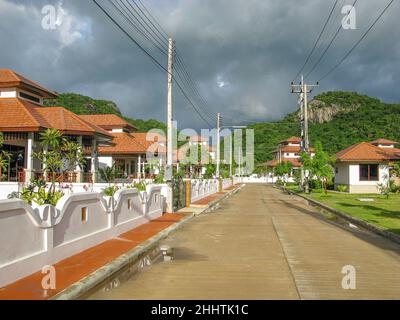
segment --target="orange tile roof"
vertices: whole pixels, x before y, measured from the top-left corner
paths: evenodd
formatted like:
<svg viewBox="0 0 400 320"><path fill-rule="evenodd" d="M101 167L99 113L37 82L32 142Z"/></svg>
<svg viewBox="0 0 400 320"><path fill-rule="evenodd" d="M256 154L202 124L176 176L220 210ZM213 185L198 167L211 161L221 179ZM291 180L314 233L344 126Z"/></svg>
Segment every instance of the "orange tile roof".
<svg viewBox="0 0 400 320"><path fill-rule="evenodd" d="M37 132L49 128L54 128L59 130L66 134L74 134L89 135L100 134L111 138L109 133L102 129L86 122L70 111L62 107L41 107L24 100L15 98L2 99L0 101L0 131L7 132Z"/></svg>
<svg viewBox="0 0 400 320"><path fill-rule="evenodd" d="M56 92L49 90L38 84L15 72L9 69L0 69L0 88L16 87L32 89L39 90L41 94L42 94L44 98L55 98L59 95Z"/></svg>
<svg viewBox="0 0 400 320"><path fill-rule="evenodd" d="M361 143L353 145L343 150L336 154L337 161L372 161L381 162L400 159L400 156L393 153L387 151L386 149L380 148L370 143L366 142L361 142Z"/></svg>
<svg viewBox="0 0 400 320"><path fill-rule="evenodd" d="M48 127L54 128L62 132L70 134L87 134L91 135L95 134L99 134L107 136L111 138L111 135L106 131L101 128L94 125L83 120L79 116L72 112L62 107L37 107L36 112L42 116L48 123Z"/></svg>
<svg viewBox="0 0 400 320"><path fill-rule="evenodd" d="M280 142L281 143L301 143L302 139L298 137L293 136L289 138Z"/></svg>
<svg viewBox="0 0 400 320"><path fill-rule="evenodd" d="M99 147L99 153L104 155L119 154L129 155L130 154L143 154L147 152L151 146L152 146L159 140L147 141L147 133L127 133L112 133L113 139L113 146L105 147ZM166 146L159 145L157 149L159 153L166 153ZM151 140L151 136L148 138Z"/></svg>
<svg viewBox="0 0 400 320"><path fill-rule="evenodd" d="M114 114L103 114L101 115L80 115L80 117L88 122L92 123L105 129L110 130L114 128L127 128L133 131L133 130L137 130L137 128L120 117Z"/></svg>
<svg viewBox="0 0 400 320"><path fill-rule="evenodd" d="M281 162L290 162L294 165L292 166L296 168L302 167L303 164L301 163L299 159L295 158L286 158ZM277 160L271 160L264 164L268 167L276 167L279 163L279 161Z"/></svg>
<svg viewBox="0 0 400 320"><path fill-rule="evenodd" d="M40 130L42 128L47 128L48 124L42 116L36 112L37 105L31 103L27 101L14 98L2 98L0 101L0 131L16 132L27 131L31 131L35 132Z"/></svg>
<svg viewBox="0 0 400 320"><path fill-rule="evenodd" d="M383 145L394 145L398 144L398 142L382 138L375 140L371 142L371 144L378 145L378 144Z"/></svg>

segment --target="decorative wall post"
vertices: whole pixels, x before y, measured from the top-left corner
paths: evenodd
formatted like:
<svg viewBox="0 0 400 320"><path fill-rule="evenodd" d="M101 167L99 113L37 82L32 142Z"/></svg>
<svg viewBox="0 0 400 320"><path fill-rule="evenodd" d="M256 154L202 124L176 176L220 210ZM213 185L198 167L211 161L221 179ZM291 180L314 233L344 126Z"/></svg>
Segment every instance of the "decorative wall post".
<svg viewBox="0 0 400 320"><path fill-rule="evenodd" d="M189 179L185 181L186 193L186 207L190 207L191 203L191 180Z"/></svg>

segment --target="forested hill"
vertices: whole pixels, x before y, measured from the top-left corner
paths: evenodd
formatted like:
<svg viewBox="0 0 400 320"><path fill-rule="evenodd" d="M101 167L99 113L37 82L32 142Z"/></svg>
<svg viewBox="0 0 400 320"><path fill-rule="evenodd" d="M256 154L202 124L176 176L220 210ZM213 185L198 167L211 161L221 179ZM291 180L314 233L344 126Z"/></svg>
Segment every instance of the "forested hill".
<svg viewBox="0 0 400 320"><path fill-rule="evenodd" d="M96 100L92 98L85 96L73 93L65 93L58 95L60 96L56 99L44 101L46 106L61 106L77 114L83 115L92 114L116 114L124 119L138 128L139 132L146 132L150 130L155 128L160 129L166 131L166 127L164 123L158 121L153 119L148 120L134 119L128 118L122 115L121 111L115 103L111 101L103 100Z"/></svg>
<svg viewBox="0 0 400 320"><path fill-rule="evenodd" d="M310 103L310 118L309 131L311 145L320 140L324 147L329 153L333 154L353 144L363 141L371 141L378 138L386 138L400 141L400 104L388 104L367 96L352 92L327 92L317 96ZM257 163L262 163L273 158L277 144L287 137L300 135L299 112L287 115L282 121L258 123L249 126L255 130L255 156Z"/></svg>

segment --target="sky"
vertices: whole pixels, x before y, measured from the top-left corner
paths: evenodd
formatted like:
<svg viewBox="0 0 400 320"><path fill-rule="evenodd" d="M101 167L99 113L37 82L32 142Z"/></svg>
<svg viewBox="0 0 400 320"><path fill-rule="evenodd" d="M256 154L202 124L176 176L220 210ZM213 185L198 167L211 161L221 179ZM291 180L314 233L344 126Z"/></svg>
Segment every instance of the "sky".
<svg viewBox="0 0 400 320"><path fill-rule="evenodd" d="M297 109L297 97L290 93L290 83L303 64L324 24L335 0L141 0L168 33L174 38L180 55L183 59L202 96L207 100L210 113L221 112L226 125L278 120ZM91 0L0 0L0 68L12 69L49 88L61 92L73 92L116 102L124 115L134 118L166 120L167 90L167 75L106 17ZM400 3L396 1L351 56L311 94L335 90L355 91L377 97L386 102L400 102L400 32L397 19L400 12ZM389 1L363 0L356 5L356 29L342 30L325 57L307 80L312 83L316 81L339 60L362 35ZM203 121L175 86L174 95L174 116L180 128L208 128L209 124ZM343 5L351 4L354 0L340 0L320 44L325 46L340 25L344 15L340 12ZM56 10L55 29L43 28L43 7L51 4ZM145 44L147 49L165 66L168 61L157 50ZM305 71L310 68L323 50L322 46L317 49ZM98 0L104 4L109 0Z"/></svg>

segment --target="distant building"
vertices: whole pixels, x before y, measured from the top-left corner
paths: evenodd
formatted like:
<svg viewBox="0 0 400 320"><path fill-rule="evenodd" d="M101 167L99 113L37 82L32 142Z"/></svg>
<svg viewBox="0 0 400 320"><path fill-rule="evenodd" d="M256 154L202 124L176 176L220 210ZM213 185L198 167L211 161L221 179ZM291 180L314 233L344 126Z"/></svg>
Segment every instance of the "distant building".
<svg viewBox="0 0 400 320"><path fill-rule="evenodd" d="M277 149L275 151L275 159L267 162L265 165L270 168L275 168L279 163L286 162L291 162L294 169L302 168L302 164L300 160L301 156L301 145L302 139L298 137L291 137L287 139L280 142ZM315 152L314 148L310 148L310 152L311 156L314 156Z"/></svg>
<svg viewBox="0 0 400 320"><path fill-rule="evenodd" d="M379 193L378 183L387 183L390 176L390 166L392 162L400 160L400 149L395 147L397 142L385 139L379 139L371 142L364 142L356 144L345 149L336 154L337 161L335 167L335 186L342 185L347 186L348 193Z"/></svg>

